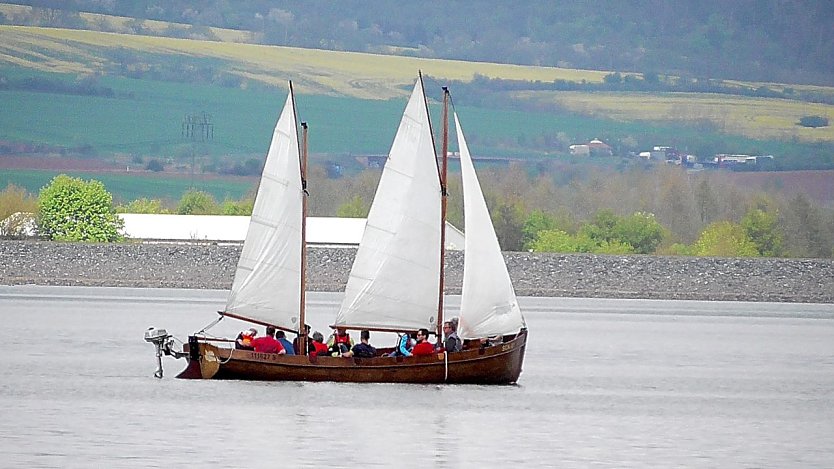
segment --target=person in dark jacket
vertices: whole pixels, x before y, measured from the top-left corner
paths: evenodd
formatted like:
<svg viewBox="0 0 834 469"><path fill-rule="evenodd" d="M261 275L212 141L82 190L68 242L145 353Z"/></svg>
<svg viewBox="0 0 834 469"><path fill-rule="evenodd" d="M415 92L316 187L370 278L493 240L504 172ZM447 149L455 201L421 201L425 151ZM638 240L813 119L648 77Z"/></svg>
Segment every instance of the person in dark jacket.
<svg viewBox="0 0 834 469"><path fill-rule="evenodd" d="M368 330L362 330L360 334L360 342L352 347L353 357L368 358L376 356L377 352L375 348L369 344L369 340L370 334Z"/></svg>

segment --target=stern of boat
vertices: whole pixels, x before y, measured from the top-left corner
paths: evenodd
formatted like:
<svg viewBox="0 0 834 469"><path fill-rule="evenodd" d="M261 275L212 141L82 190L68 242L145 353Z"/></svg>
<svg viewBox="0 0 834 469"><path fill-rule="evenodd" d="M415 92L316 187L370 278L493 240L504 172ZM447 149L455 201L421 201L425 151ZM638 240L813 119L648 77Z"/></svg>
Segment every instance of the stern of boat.
<svg viewBox="0 0 834 469"><path fill-rule="evenodd" d="M184 352L186 353L187 367L175 378L184 379L211 379L220 369L220 360L219 360L216 347L205 342L200 342L196 336L190 336L188 342L184 347Z"/></svg>

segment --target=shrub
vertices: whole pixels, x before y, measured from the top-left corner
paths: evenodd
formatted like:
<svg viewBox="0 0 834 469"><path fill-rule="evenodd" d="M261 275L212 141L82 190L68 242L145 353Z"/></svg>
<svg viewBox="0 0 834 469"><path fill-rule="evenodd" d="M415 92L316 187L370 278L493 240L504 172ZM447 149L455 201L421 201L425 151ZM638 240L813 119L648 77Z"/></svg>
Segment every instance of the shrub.
<svg viewBox="0 0 834 469"><path fill-rule="evenodd" d="M826 117L818 116L804 116L799 119L798 125L805 127L810 127L815 128L820 127L824 127L829 125L829 121Z"/></svg>
<svg viewBox="0 0 834 469"><path fill-rule="evenodd" d="M0 192L0 237L11 237L16 238L25 236L27 233L27 225L31 222L33 214L37 211L37 199L23 189L10 183L3 192Z"/></svg>
<svg viewBox="0 0 834 469"><path fill-rule="evenodd" d="M740 225L727 221L719 221L708 225L702 232L699 238L694 244L692 248L694 254L698 256L737 257L758 257L759 253L756 246Z"/></svg>
<svg viewBox="0 0 834 469"><path fill-rule="evenodd" d="M202 215L217 214L219 211L215 200L212 195L202 191L192 190L188 190L183 196L179 202L177 209L177 213L183 215L191 214L192 215Z"/></svg>
<svg viewBox="0 0 834 469"><path fill-rule="evenodd" d="M157 159L152 159L148 161L146 165L146 169L155 172L160 172L164 170L164 165Z"/></svg>
<svg viewBox="0 0 834 469"><path fill-rule="evenodd" d="M122 240L119 230L123 227L123 222L115 213L112 202L112 197L101 182L93 180L85 181L62 174L56 177L40 191L38 205L38 232L51 240L72 241L110 242Z"/></svg>

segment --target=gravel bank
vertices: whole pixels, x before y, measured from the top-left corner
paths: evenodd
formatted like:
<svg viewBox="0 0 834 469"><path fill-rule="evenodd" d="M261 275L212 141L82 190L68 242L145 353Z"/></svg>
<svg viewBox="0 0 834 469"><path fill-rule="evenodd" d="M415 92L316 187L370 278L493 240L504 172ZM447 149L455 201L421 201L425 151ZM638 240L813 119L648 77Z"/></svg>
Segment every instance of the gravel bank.
<svg viewBox="0 0 834 469"><path fill-rule="evenodd" d="M556 254L504 253L517 294L524 296L554 296L608 298L632 298L834 303L834 259L750 259ZM152 287L210 289L226 289L230 287L240 247L205 244L90 244L31 241L0 241L0 284L9 285L24 284L85 286ZM315 291L343 291L355 250L335 248L310 248L308 252L308 289ZM460 293L463 257L459 251L447 254L447 293Z"/></svg>

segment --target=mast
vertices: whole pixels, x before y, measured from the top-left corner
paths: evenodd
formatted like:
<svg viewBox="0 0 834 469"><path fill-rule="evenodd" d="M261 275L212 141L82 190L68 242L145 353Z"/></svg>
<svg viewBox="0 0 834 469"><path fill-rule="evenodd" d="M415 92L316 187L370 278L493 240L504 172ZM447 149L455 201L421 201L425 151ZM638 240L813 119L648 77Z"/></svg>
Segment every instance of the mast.
<svg viewBox="0 0 834 469"><path fill-rule="evenodd" d="M442 152L440 181L441 189L441 206L440 259L440 282L438 304L438 311L436 329L436 334L438 343L442 342L442 333L444 305L445 273L445 244L447 204L448 193L447 188L448 144L448 111L449 91L447 86L442 88L444 93L443 97L442 126L443 124L441 150Z"/></svg>
<svg viewBox="0 0 834 469"><path fill-rule="evenodd" d="M298 339L299 350L295 352L300 355L306 355L307 348L306 343L307 338L305 309L306 297L306 229L307 207L307 196L308 196L306 175L308 154L308 126L306 122L301 122L302 130L302 147L300 153L301 180L303 193L302 197L301 232L301 267L300 272L301 278L299 314Z"/></svg>

